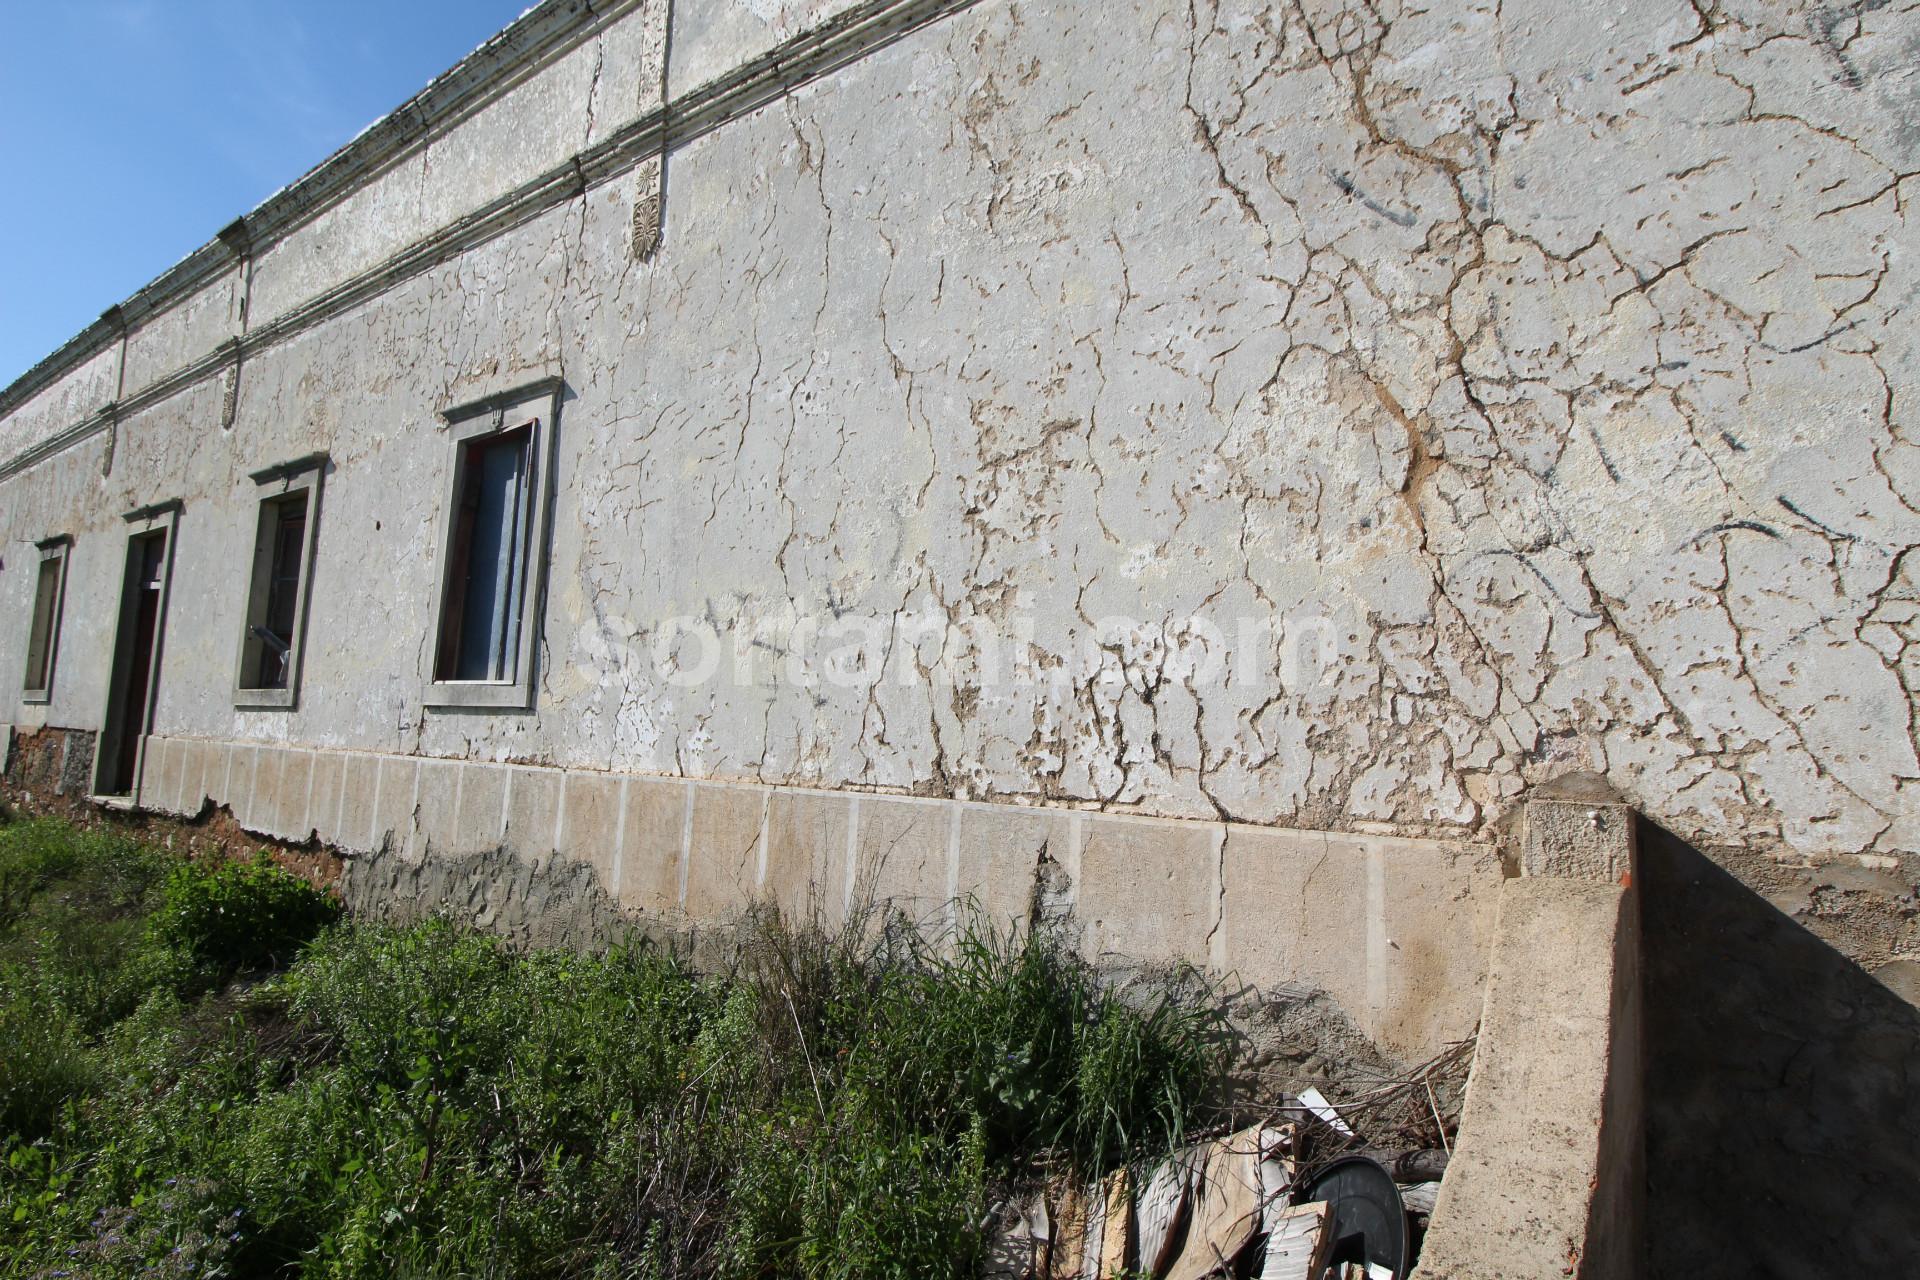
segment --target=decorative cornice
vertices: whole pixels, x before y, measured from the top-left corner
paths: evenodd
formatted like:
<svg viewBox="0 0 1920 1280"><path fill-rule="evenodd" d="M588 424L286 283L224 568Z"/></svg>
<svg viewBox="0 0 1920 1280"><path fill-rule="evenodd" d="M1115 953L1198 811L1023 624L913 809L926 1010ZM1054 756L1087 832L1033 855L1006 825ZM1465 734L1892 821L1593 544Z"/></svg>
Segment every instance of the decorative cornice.
<svg viewBox="0 0 1920 1280"><path fill-rule="evenodd" d="M129 523L138 523L171 513L177 513L183 509L183 501L177 497L145 505L123 513L123 520Z"/></svg>
<svg viewBox="0 0 1920 1280"><path fill-rule="evenodd" d="M242 217L230 223L217 234L216 239L235 258L244 257L251 252L252 233L248 227L246 218Z"/></svg>
<svg viewBox="0 0 1920 1280"><path fill-rule="evenodd" d="M563 379L557 375L548 375L491 393L474 400L441 410L439 414L448 425L487 413L496 412L534 400L559 394L565 385Z"/></svg>
<svg viewBox="0 0 1920 1280"><path fill-rule="evenodd" d="M867 55L928 24L973 6L980 0L865 0L842 14L627 124L596 144L399 251L378 266L342 282L125 396L115 408L123 419L225 370L236 358L247 359L505 233L664 152L671 151ZM534 18L587 11L583 0L547 0L346 149L245 218L254 253L263 248L267 226L280 235L297 223L281 203L301 191L301 220L324 207L306 184L351 159L362 141L436 92L436 88L455 77L484 74L469 68ZM0 417L124 331L114 327L96 347L81 352L75 344L110 322L104 317L0 394ZM0 463L0 480L6 480L108 427L115 414L102 410ZM121 315L164 287L175 288L174 276L194 260L193 256L108 315ZM219 253L224 267L233 261L222 237L196 253ZM329 203L353 188L338 176L329 179ZM362 180L372 172L371 161L357 160L352 171ZM639 1L600 10L600 20ZM171 302L192 289L180 284ZM396 145L381 154L390 159L400 148Z"/></svg>
<svg viewBox="0 0 1920 1280"><path fill-rule="evenodd" d="M323 467L330 461L330 455L324 451L316 451L296 458L274 464L249 473L249 478L257 484L265 484L310 470Z"/></svg>

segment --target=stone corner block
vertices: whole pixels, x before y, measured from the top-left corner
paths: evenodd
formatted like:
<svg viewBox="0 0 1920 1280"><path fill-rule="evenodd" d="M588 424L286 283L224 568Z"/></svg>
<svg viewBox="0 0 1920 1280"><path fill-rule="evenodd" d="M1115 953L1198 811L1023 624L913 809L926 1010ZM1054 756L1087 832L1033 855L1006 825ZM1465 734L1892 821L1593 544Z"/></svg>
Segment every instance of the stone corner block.
<svg viewBox="0 0 1920 1280"><path fill-rule="evenodd" d="M1526 806L1522 864L1523 876L1559 878L1620 885L1633 885L1637 862L1636 812L1624 803L1545 799L1532 801Z"/></svg>

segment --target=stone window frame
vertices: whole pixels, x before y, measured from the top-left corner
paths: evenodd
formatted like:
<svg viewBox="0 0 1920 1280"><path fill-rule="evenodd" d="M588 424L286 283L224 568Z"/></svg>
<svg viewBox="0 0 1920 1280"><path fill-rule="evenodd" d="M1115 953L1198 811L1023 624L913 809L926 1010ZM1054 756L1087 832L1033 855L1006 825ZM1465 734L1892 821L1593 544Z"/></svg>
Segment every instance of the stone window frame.
<svg viewBox="0 0 1920 1280"><path fill-rule="evenodd" d="M532 711L537 680L537 641L544 612L551 531L559 413L565 383L552 375L440 411L451 452L439 530L430 639L422 675L422 707L432 710ZM437 678L438 659L447 633L455 532L469 451L474 442L528 428L530 518L517 548L521 571L517 576L522 593L513 679L462 681Z"/></svg>
<svg viewBox="0 0 1920 1280"><path fill-rule="evenodd" d="M255 539L237 651L232 703L236 709L291 710L298 706L324 478L330 459L326 452L316 452L249 473L259 495ZM272 531L268 525L270 509L295 493L305 493L306 516L294 609L287 680L284 688L258 687L247 684L248 660L255 655L249 643L252 627L263 619L268 600L268 580L272 565Z"/></svg>
<svg viewBox="0 0 1920 1280"><path fill-rule="evenodd" d="M56 669L71 551L73 540L70 535L60 534L39 541L36 545L39 554L34 563L33 588L37 603L39 579L46 563L57 562L57 577L47 636L44 641L45 655L43 681L37 686L31 682L34 635L38 622L37 609L29 608L28 669L23 675L22 702L29 704L44 705L51 702Z"/></svg>

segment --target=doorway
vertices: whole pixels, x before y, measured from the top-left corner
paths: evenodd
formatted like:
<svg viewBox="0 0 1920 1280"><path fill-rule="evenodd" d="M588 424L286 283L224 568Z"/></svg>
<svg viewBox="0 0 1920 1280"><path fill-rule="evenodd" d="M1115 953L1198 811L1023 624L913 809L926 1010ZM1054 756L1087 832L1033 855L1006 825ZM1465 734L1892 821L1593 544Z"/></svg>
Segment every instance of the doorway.
<svg viewBox="0 0 1920 1280"><path fill-rule="evenodd" d="M135 797L156 688L171 561L173 520L156 518L129 537L107 710L96 757L95 794L106 797Z"/></svg>

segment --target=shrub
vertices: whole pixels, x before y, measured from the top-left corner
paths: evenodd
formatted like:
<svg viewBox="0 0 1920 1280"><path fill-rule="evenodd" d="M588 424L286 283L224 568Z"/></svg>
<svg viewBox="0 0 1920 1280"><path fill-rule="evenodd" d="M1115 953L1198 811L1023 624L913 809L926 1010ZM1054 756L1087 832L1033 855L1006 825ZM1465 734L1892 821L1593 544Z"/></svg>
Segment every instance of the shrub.
<svg viewBox="0 0 1920 1280"><path fill-rule="evenodd" d="M0 1273L606 1277L966 1277L977 1272L993 1192L1067 1163L1086 1173L1164 1150L1200 1108L1220 1059L1206 991L1168 988L1120 999L1059 938L1044 931L996 933L969 916L956 936L932 940L860 915L836 930L766 912L748 922L737 967L703 977L657 946L619 945L602 954L522 952L440 920L405 928L342 924L332 901L263 861L213 869L172 866L132 847L87 846L70 862L50 846L14 928L0 928L0 982L0 1121L14 1131L0 1175ZM96 1033L75 1003L91 991L118 992L119 1011ZM221 974L292 961L285 971L206 995Z"/></svg>
<svg viewBox="0 0 1920 1280"><path fill-rule="evenodd" d="M225 863L209 867L183 862L174 865L165 879L160 903L151 918L151 933L160 948L181 963L183 983L215 983L237 972L288 964L299 949L340 916L340 905L333 896L275 865L263 852L250 861Z"/></svg>

